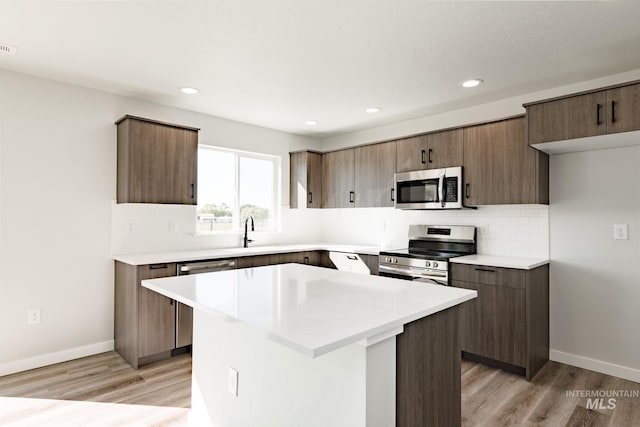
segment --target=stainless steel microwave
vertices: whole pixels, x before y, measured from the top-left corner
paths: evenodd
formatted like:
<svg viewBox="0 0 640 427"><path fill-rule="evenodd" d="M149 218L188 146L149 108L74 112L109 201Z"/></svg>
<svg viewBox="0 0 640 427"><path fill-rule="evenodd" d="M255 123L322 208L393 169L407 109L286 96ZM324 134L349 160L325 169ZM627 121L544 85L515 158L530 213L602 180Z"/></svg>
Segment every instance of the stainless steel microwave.
<svg viewBox="0 0 640 427"><path fill-rule="evenodd" d="M395 173L395 207L399 209L463 209L462 196L462 167L447 168Z"/></svg>

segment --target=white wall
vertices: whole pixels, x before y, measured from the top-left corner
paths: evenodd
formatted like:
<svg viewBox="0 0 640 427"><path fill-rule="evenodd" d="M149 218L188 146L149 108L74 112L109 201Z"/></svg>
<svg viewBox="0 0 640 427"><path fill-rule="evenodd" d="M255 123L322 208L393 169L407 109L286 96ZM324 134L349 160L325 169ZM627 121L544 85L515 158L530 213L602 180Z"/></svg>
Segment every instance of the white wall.
<svg viewBox="0 0 640 427"><path fill-rule="evenodd" d="M113 345L113 275L111 217L116 185L116 119L126 113L203 128L199 139L203 143L268 153L282 156L282 169L288 171L288 151L303 148L318 148L315 140L123 97L0 70L0 293L4 305L0 313L0 375L111 349ZM134 214L141 231L145 225L153 236L153 225L164 224L164 231L170 217L184 218L190 214L189 207L137 209L114 210L114 216L126 223L128 214ZM114 229L116 251L130 243L131 249L162 250L169 244L166 235L143 246L146 235L138 232L120 241ZM318 240L312 228L304 226L294 212L284 226L288 233L279 236L305 238L308 230L312 240ZM182 232L177 246L216 244L215 239L200 240ZM42 324L27 325L27 310L31 308L41 308ZM288 204L288 172L282 178L283 203Z"/></svg>
<svg viewBox="0 0 640 427"><path fill-rule="evenodd" d="M550 298L550 338L553 358L568 363L640 381L640 308L640 146L557 155L552 157L550 164L551 191L550 224L551 279ZM629 224L629 240L613 240L613 224Z"/></svg>
<svg viewBox="0 0 640 427"><path fill-rule="evenodd" d="M414 119L400 121L389 124L326 138L323 141L323 150L331 150L356 145L399 138L426 132L452 127L456 127L518 115L525 114L524 103L560 96L640 79L640 69L628 72L541 91L521 95L471 107L429 116L418 117ZM488 81L485 85L491 85Z"/></svg>

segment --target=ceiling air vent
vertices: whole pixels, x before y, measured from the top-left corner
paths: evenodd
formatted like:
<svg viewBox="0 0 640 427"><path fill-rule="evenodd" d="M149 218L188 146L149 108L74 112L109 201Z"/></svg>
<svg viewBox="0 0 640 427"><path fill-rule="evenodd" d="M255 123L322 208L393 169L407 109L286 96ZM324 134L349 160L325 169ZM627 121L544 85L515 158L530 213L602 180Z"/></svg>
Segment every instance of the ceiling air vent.
<svg viewBox="0 0 640 427"><path fill-rule="evenodd" d="M0 43L0 54L8 54L12 55L16 54L17 50L17 47L2 43Z"/></svg>

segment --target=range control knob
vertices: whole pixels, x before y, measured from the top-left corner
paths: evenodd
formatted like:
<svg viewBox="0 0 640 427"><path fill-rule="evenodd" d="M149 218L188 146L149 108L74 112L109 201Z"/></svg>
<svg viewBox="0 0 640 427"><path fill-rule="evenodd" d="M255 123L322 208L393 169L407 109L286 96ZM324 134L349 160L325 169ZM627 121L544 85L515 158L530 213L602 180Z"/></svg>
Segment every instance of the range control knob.
<svg viewBox="0 0 640 427"><path fill-rule="evenodd" d="M438 267L438 263L437 262L433 262L432 265L433 268L437 268Z"/></svg>
<svg viewBox="0 0 640 427"><path fill-rule="evenodd" d="M397 258L393 258L392 260L392 264L393 263L397 264L398 263L398 259Z"/></svg>
<svg viewBox="0 0 640 427"><path fill-rule="evenodd" d="M425 265L426 267L430 267L431 265L432 264L428 261L426 261Z"/></svg>

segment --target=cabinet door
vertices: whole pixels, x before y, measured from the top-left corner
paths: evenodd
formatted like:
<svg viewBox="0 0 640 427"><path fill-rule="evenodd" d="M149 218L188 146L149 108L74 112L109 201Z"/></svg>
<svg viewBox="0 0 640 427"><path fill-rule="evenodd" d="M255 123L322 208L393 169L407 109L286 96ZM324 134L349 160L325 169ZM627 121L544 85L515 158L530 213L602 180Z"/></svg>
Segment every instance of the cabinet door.
<svg viewBox="0 0 640 427"><path fill-rule="evenodd" d="M526 203L543 203L541 190L542 182L540 174L539 161L547 155L528 146L524 141L525 123L523 117L476 126L464 128L464 165L463 176L465 184L463 191L465 204L470 205L519 204Z"/></svg>
<svg viewBox="0 0 640 427"><path fill-rule="evenodd" d="M528 143L533 144L605 134L607 130L606 120L607 116L606 105L606 91L591 93L527 106L528 130Z"/></svg>
<svg viewBox="0 0 640 427"><path fill-rule="evenodd" d="M400 140L397 141L396 172L403 172L427 169L428 168L427 161L427 135L422 135Z"/></svg>
<svg viewBox="0 0 640 427"><path fill-rule="evenodd" d="M354 207L355 198L354 179L354 149L347 149L323 154L322 163L322 206L325 208L341 208Z"/></svg>
<svg viewBox="0 0 640 427"><path fill-rule="evenodd" d="M270 255L260 255L256 256L251 256L239 257L236 262L237 268L245 268L254 267L265 266L270 264Z"/></svg>
<svg viewBox="0 0 640 427"><path fill-rule="evenodd" d="M436 168L455 167L463 165L463 129L454 129L454 130L432 133L427 135L427 152L426 157L427 163L427 167L431 169Z"/></svg>
<svg viewBox="0 0 640 427"><path fill-rule="evenodd" d="M307 198L306 200L308 208L320 208L322 201L322 155L319 153L315 153L307 152Z"/></svg>
<svg viewBox="0 0 640 427"><path fill-rule="evenodd" d="M308 152L299 152L295 153L290 153L290 208L320 208L322 200L322 155L318 153Z"/></svg>
<svg viewBox="0 0 640 427"><path fill-rule="evenodd" d="M463 309L463 335L462 350L471 353L522 367L526 365L525 355L526 345L525 290L510 287L489 285L467 282L453 281L453 286L466 289L476 290L478 294L477 298L464 304Z"/></svg>
<svg viewBox="0 0 640 427"><path fill-rule="evenodd" d="M176 308L173 300L141 286L140 280L176 276L176 264L172 263L141 266L138 269L138 358L172 350L175 346Z"/></svg>
<svg viewBox="0 0 640 427"><path fill-rule="evenodd" d="M320 265L320 251L306 251L302 253L302 263L307 265L318 266Z"/></svg>
<svg viewBox="0 0 640 427"><path fill-rule="evenodd" d="M363 146L355 148L355 207L394 207L394 172L396 168L396 141L384 143Z"/></svg>
<svg viewBox="0 0 640 427"><path fill-rule="evenodd" d="M307 159L306 152L298 152L296 153L290 153L290 208L295 209L305 207L307 200L307 191L308 187L307 182Z"/></svg>
<svg viewBox="0 0 640 427"><path fill-rule="evenodd" d="M131 120L130 127L129 176L128 180L129 194L127 203L193 204L197 204L196 195L197 160L197 131L141 121Z"/></svg>
<svg viewBox="0 0 640 427"><path fill-rule="evenodd" d="M640 84L635 84L612 89L607 91L607 133L613 133L631 131L640 129Z"/></svg>
<svg viewBox="0 0 640 427"><path fill-rule="evenodd" d="M187 305L177 302L176 301L177 306L176 313L177 318L176 321L176 342L175 347L178 348L191 345L193 341L192 337L193 333L193 309Z"/></svg>
<svg viewBox="0 0 640 427"><path fill-rule="evenodd" d="M304 256L303 252L294 252L290 253L286 253L274 254L268 256L269 265L273 265L291 263L300 263L300 264L304 263Z"/></svg>
<svg viewBox="0 0 640 427"><path fill-rule="evenodd" d="M326 268L336 269L336 267L332 260L330 259L329 252L327 251L320 251L319 254L319 266Z"/></svg>

